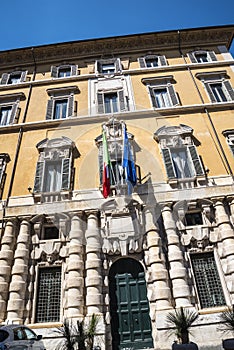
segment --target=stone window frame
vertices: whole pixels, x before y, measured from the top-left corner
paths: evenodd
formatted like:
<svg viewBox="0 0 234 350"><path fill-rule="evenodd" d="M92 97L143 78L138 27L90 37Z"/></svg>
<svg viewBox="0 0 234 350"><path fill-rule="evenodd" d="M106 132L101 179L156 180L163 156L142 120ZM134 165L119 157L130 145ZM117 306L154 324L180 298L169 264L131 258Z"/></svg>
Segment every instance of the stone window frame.
<svg viewBox="0 0 234 350"><path fill-rule="evenodd" d="M200 183L202 184L206 179L206 175L204 167L200 157L197 151L197 147L194 142L193 137L193 129L187 125L179 124L179 126L164 126L158 129L154 134L154 138L159 144L159 145L163 160L168 182L172 187L178 187L184 188L189 187L193 187ZM194 176L188 177L184 177L178 178L176 174L176 170L173 161L171 153L171 149L178 149L183 148L187 153L189 160L190 164L193 168Z"/></svg>
<svg viewBox="0 0 234 350"><path fill-rule="evenodd" d="M140 68L144 68L148 69L160 67L169 65L168 64L165 55L148 54L146 55L138 58L138 60ZM158 65L154 66L147 67L147 60L155 60L153 59L157 60L157 64Z"/></svg>
<svg viewBox="0 0 234 350"><path fill-rule="evenodd" d="M227 143L234 158L234 129L229 129L231 130L226 130L221 133L225 136L226 140Z"/></svg>
<svg viewBox="0 0 234 350"><path fill-rule="evenodd" d="M9 163L11 159L10 160L10 156L6 153L0 153L0 198L2 198L2 195L4 187L6 176L6 171L7 163Z"/></svg>
<svg viewBox="0 0 234 350"><path fill-rule="evenodd" d="M17 70L10 73L3 73L1 77L0 84L1 85L13 85L25 82L27 77L27 70ZM11 78L15 76L19 76L19 82L15 83L13 83L11 82Z"/></svg>
<svg viewBox="0 0 234 350"><path fill-rule="evenodd" d="M150 98L151 103L153 108L161 109L164 108L172 108L176 106L180 105L179 97L178 96L173 84L175 84L175 81L172 75L167 76L157 77L144 78L141 80L143 84L145 84L148 90L148 91ZM161 107L157 105L157 100L156 102L154 91L158 89L166 89L168 98L169 98L170 104L169 106Z"/></svg>
<svg viewBox="0 0 234 350"><path fill-rule="evenodd" d="M234 101L234 90L230 82L230 77L228 76L226 71L217 71L215 72L196 73L195 76L197 79L201 80L204 86L211 103L226 103L232 101ZM217 101L217 100L212 90L211 84L221 84L223 93L228 101Z"/></svg>
<svg viewBox="0 0 234 350"><path fill-rule="evenodd" d="M72 86L68 87L51 89L47 89L47 93L50 97L50 98L47 103L46 114L46 120L61 120L76 116L77 112L78 104L76 100L75 102L75 94L79 93L79 90L77 86ZM59 119L55 118L55 111L56 101L61 101L63 100L67 100L67 107L66 116L65 118L61 118Z"/></svg>
<svg viewBox="0 0 234 350"><path fill-rule="evenodd" d="M11 125L17 123L19 118L21 109L20 109L19 105L21 100L25 100L25 95L22 93L17 93L13 94L9 94L0 96L0 112L2 107L11 107L11 111L8 123L2 125L0 119L0 127L3 126Z"/></svg>
<svg viewBox="0 0 234 350"><path fill-rule="evenodd" d="M121 74L122 72L122 64L120 58L108 58L104 59L100 59L95 61L95 74L99 76L107 77L111 77L117 74ZM114 69L114 72L110 72L110 73L103 71L102 66L102 65L106 65L108 64L113 65Z"/></svg>
<svg viewBox="0 0 234 350"><path fill-rule="evenodd" d="M202 50L194 50L196 51L188 52L187 55L192 63L197 63L201 64L204 63L213 62L217 61L217 59L216 55L214 51ZM197 59L196 55L206 55L207 57L208 62L199 62Z"/></svg>
<svg viewBox="0 0 234 350"><path fill-rule="evenodd" d="M72 64L60 64L62 65L55 66L51 66L51 77L54 78L63 79L78 75L78 65ZM69 70L70 68L70 75L65 77L59 77L59 72L61 69L65 69Z"/></svg>

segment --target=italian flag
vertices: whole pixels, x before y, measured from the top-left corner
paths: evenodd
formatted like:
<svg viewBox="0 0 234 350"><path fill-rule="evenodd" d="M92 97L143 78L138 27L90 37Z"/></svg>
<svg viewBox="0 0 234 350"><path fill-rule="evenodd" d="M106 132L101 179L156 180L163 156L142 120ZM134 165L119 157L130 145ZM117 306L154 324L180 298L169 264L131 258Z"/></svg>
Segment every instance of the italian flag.
<svg viewBox="0 0 234 350"><path fill-rule="evenodd" d="M109 155L107 142L106 138L106 134L103 130L102 136L103 144L103 174L102 178L103 186L103 194L104 198L107 198L109 196L110 192L110 176L111 164Z"/></svg>

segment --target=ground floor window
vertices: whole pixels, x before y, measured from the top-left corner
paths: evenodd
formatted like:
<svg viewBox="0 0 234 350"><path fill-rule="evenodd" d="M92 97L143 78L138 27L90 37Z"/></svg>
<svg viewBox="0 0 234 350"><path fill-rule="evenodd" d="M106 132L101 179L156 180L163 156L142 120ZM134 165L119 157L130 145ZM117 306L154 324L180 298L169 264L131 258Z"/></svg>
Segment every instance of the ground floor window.
<svg viewBox="0 0 234 350"><path fill-rule="evenodd" d="M197 290L201 308L207 308L221 306L226 304L221 282L217 268L213 252L207 253L190 254L194 274Z"/></svg>
<svg viewBox="0 0 234 350"><path fill-rule="evenodd" d="M60 320L60 312L61 290L61 267L53 267L49 268L39 268L38 284L37 297L36 318L36 322L40 323L43 322L56 322Z"/></svg>

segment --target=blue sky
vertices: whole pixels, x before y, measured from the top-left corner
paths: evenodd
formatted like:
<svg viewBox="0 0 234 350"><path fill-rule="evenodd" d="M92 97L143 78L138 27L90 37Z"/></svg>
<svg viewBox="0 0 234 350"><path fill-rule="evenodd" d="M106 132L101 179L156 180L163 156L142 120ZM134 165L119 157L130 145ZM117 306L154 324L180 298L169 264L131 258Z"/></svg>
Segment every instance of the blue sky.
<svg viewBox="0 0 234 350"><path fill-rule="evenodd" d="M2 0L1 4L0 37L0 51L4 50L70 41L149 32L221 25L227 25L234 24L234 0L198 0L194 1L182 0L120 0L116 1L104 0L68 0L64 1L60 0L6 0Z"/></svg>

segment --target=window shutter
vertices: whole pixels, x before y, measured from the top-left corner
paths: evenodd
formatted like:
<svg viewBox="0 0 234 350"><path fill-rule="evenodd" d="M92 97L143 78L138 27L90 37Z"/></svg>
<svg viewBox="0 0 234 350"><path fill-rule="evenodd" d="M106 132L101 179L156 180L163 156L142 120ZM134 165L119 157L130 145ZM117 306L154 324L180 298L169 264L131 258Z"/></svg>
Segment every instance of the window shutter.
<svg viewBox="0 0 234 350"><path fill-rule="evenodd" d="M229 144L231 151L234 157L234 145L233 144Z"/></svg>
<svg viewBox="0 0 234 350"><path fill-rule="evenodd" d="M34 192L42 192L43 178L45 166L45 162L43 161L38 161L37 164L35 177L34 186Z"/></svg>
<svg viewBox="0 0 234 350"><path fill-rule="evenodd" d="M99 114L103 114L104 112L104 108L103 97L103 93L97 93L97 98L98 108L98 112Z"/></svg>
<svg viewBox="0 0 234 350"><path fill-rule="evenodd" d="M217 59L215 53L213 51L209 51L208 54L210 58L211 61L217 61Z"/></svg>
<svg viewBox="0 0 234 350"><path fill-rule="evenodd" d="M176 175L172 160L170 150L168 148L164 148L163 150L162 148L162 153L165 166L168 178L170 179L172 178L176 178Z"/></svg>
<svg viewBox="0 0 234 350"><path fill-rule="evenodd" d="M196 175L198 176L200 175L204 175L204 171L201 163L199 155L197 153L196 147L194 146L188 146L189 150L193 163Z"/></svg>
<svg viewBox="0 0 234 350"><path fill-rule="evenodd" d="M189 53L187 54L192 64L193 63L197 63L197 61L194 55L194 53Z"/></svg>
<svg viewBox="0 0 234 350"><path fill-rule="evenodd" d="M209 83L205 82L204 84L207 92L212 103L213 103L217 102L215 97L213 93Z"/></svg>
<svg viewBox="0 0 234 350"><path fill-rule="evenodd" d="M71 65L71 76L73 76L77 75L77 66L75 65Z"/></svg>
<svg viewBox="0 0 234 350"><path fill-rule="evenodd" d="M7 73L3 73L1 79L1 84L3 85L7 84L9 78L9 74Z"/></svg>
<svg viewBox="0 0 234 350"><path fill-rule="evenodd" d="M53 111L54 101L55 100L51 99L49 101L48 99L47 105L46 120L50 120L53 119Z"/></svg>
<svg viewBox="0 0 234 350"><path fill-rule="evenodd" d="M51 77L56 78L58 77L58 68L56 66L52 66L51 69Z"/></svg>
<svg viewBox="0 0 234 350"><path fill-rule="evenodd" d="M95 69L96 67L95 72L96 74L99 73L103 72L102 71L102 63L101 65L100 61L96 61L95 67L96 65Z"/></svg>
<svg viewBox="0 0 234 350"><path fill-rule="evenodd" d="M20 82L25 82L27 73L27 71L22 71L21 74Z"/></svg>
<svg viewBox="0 0 234 350"><path fill-rule="evenodd" d="M124 111L126 110L126 106L124 92L125 91L122 90L118 91L119 102L120 110L120 111Z"/></svg>
<svg viewBox="0 0 234 350"><path fill-rule="evenodd" d="M158 59L160 63L160 66L164 66L167 65L166 57L164 55L162 56L158 56Z"/></svg>
<svg viewBox="0 0 234 350"><path fill-rule="evenodd" d="M142 58L138 58L138 63L139 61L140 68L145 68L146 67L145 58L141 57Z"/></svg>
<svg viewBox="0 0 234 350"><path fill-rule="evenodd" d="M149 91L151 99L151 100L153 107L158 108L156 101L154 92L154 88L153 87L149 87Z"/></svg>
<svg viewBox="0 0 234 350"><path fill-rule="evenodd" d="M62 180L61 189L64 190L69 190L70 188L71 182L70 184L71 176L71 163L72 157L68 158L64 158L62 161Z"/></svg>
<svg viewBox="0 0 234 350"><path fill-rule="evenodd" d="M68 98L68 106L67 115L68 117L72 117L73 116L74 106L74 96L72 95L71 94Z"/></svg>
<svg viewBox="0 0 234 350"><path fill-rule="evenodd" d="M117 58L115 62L116 73L117 72L121 72L122 71L122 67L121 62L119 58Z"/></svg>
<svg viewBox="0 0 234 350"><path fill-rule="evenodd" d="M229 81L227 81L227 80L222 83L224 84L226 91L227 89L227 91L229 95L231 100L234 100L234 92L232 87Z"/></svg>
<svg viewBox="0 0 234 350"><path fill-rule="evenodd" d="M172 103L173 106L178 105L179 105L179 101L176 93L173 86L172 85L168 85L168 92L170 96Z"/></svg>
<svg viewBox="0 0 234 350"><path fill-rule="evenodd" d="M12 106L11 114L10 117L9 124L13 124L15 120L17 110L18 104L16 101Z"/></svg>

